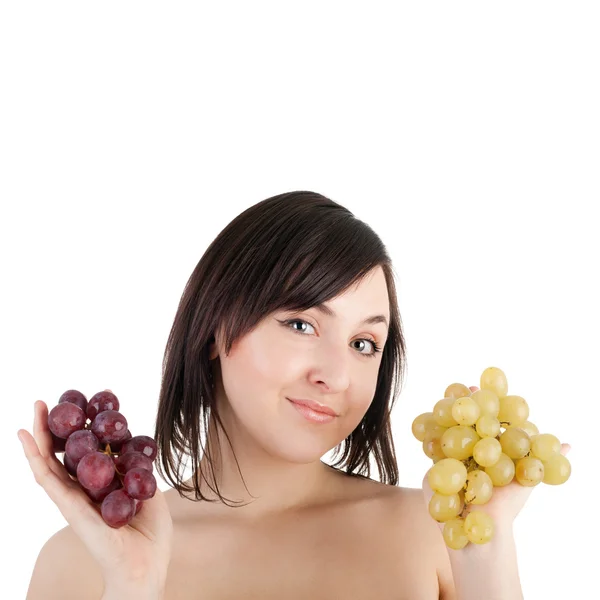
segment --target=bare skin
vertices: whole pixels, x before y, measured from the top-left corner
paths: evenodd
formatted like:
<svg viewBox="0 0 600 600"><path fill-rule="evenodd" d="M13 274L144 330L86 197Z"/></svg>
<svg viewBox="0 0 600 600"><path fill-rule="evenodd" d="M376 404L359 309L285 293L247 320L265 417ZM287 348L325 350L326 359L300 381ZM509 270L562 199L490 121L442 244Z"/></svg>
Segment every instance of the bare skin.
<svg viewBox="0 0 600 600"><path fill-rule="evenodd" d="M434 600L455 598L448 555L435 523L427 514L421 489L402 488L332 473L333 490L323 504L280 515L251 520L234 516L237 509L227 509L234 514L225 517L219 507L205 502L192 502L171 489L164 494L173 520L173 549L164 592L164 600L210 600L257 599L316 600L377 598L383 600ZM27 598L101 599L104 587L102 576L97 563L69 526L57 533L47 545L51 547L41 566L37 564Z"/></svg>
<svg viewBox="0 0 600 600"><path fill-rule="evenodd" d="M172 489L163 494L172 522L172 546L162 598L170 600L279 599L362 599L427 600L455 598L449 560L441 534L428 513L421 489L401 488L346 475L327 466L319 459L356 429L373 398L382 354L374 353L373 339L381 349L386 341L390 306L383 272L378 268L359 285L327 303L334 315L314 309L297 314L281 311L269 316L233 346L228 356L219 331L211 349L217 405L234 449L211 420L208 439L220 492L227 499L249 503L235 509L219 502L191 501ZM56 598L101 598L104 582L97 563L69 526L54 536L42 551L33 575L28 600L53 599L48 590L56 590ZM307 421L291 404L289 397L312 399L333 408L337 415L331 423L319 424ZM365 317L383 314L388 323L363 324ZM302 330L283 323L293 317L310 324ZM203 494L217 499L205 480L198 476ZM205 456L199 466L213 485ZM240 478L235 457L245 479Z"/></svg>
<svg viewBox="0 0 600 600"><path fill-rule="evenodd" d="M327 600L335 598L354 599L377 598L383 600L434 600L453 597L450 592L442 594L440 590L450 590L452 581L447 553L435 524L425 510L422 490L395 487L332 473L332 491L322 504L268 518L249 520L234 516L216 518L211 507L199 509L173 491L166 494L174 523L174 550L167 579L166 598L176 600L203 598L214 600L241 598L269 600L281 598Z"/></svg>

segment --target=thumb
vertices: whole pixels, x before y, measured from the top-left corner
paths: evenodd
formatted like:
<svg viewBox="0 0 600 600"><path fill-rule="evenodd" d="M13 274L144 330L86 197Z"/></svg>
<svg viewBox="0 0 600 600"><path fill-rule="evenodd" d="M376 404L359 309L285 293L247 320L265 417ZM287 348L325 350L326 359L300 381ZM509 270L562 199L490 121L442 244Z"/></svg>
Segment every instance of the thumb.
<svg viewBox="0 0 600 600"><path fill-rule="evenodd" d="M172 535L173 526L169 508L164 493L157 488L153 497L144 501L139 513L135 516L130 525L150 539L166 541L170 539Z"/></svg>

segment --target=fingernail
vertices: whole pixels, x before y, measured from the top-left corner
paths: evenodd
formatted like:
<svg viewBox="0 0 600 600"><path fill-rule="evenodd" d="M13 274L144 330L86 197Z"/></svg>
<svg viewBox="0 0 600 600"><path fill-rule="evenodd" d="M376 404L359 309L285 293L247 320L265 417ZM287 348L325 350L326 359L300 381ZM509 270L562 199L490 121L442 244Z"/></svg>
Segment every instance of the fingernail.
<svg viewBox="0 0 600 600"><path fill-rule="evenodd" d="M21 430L20 430L17 432L17 436L19 440L21 443L22 445L23 443L22 436L21 434Z"/></svg>

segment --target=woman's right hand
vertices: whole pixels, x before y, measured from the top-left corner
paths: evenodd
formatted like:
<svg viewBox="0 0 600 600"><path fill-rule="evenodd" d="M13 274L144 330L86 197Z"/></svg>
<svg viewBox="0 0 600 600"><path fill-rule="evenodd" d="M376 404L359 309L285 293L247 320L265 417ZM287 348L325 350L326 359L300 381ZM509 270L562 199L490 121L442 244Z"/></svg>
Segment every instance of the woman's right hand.
<svg viewBox="0 0 600 600"><path fill-rule="evenodd" d="M120 528L112 528L104 522L99 509L85 493L77 482L71 478L62 464L55 456L51 434L48 425L48 407L43 401L35 401L34 414L33 437L27 430L21 429L18 434L35 479L57 506L64 517L98 563L104 579L105 589L117 590L145 589L158 598L163 594L171 552L173 533L172 519L163 493L157 489L154 497L145 501L140 511L129 524Z"/></svg>

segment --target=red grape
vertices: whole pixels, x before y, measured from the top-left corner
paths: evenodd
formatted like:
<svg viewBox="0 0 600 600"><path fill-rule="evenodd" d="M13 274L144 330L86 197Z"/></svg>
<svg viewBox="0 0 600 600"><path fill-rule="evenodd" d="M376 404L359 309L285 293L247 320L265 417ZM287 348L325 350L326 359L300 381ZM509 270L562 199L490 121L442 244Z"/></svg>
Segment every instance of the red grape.
<svg viewBox="0 0 600 600"><path fill-rule="evenodd" d="M115 470L113 460L110 456L101 452L92 452L84 456L78 463L77 468L76 476L80 484L85 488L96 491L106 487L110 484L115 475Z"/></svg>
<svg viewBox="0 0 600 600"><path fill-rule="evenodd" d="M157 485L156 481L152 473L142 468L134 468L129 470L125 476L123 483L123 490L132 498L138 500L146 500L153 497L156 491Z"/></svg>
<svg viewBox="0 0 600 600"><path fill-rule="evenodd" d="M148 457L152 461L156 458L157 452L157 445L153 438L141 435L134 437L123 445L121 454L125 454L132 451L140 452Z"/></svg>
<svg viewBox="0 0 600 600"><path fill-rule="evenodd" d="M66 470L72 477L76 477L77 475L77 467L78 463L76 463L70 459L68 455L65 454L63 458L64 465Z"/></svg>
<svg viewBox="0 0 600 600"><path fill-rule="evenodd" d="M116 475L108 486L99 490L91 490L83 488L86 494L95 502L101 503L111 492L122 488L122 482Z"/></svg>
<svg viewBox="0 0 600 600"><path fill-rule="evenodd" d="M118 442L114 442L110 444L111 447L111 451L115 453L120 453L122 448L123 444L129 440L132 439L132 435L128 428L127 433L124 439Z"/></svg>
<svg viewBox="0 0 600 600"><path fill-rule="evenodd" d="M74 463L78 463L87 453L98 451L100 446L98 439L91 430L81 430L75 432L70 435L66 442L65 452Z"/></svg>
<svg viewBox="0 0 600 600"><path fill-rule="evenodd" d="M92 422L91 429L102 444L109 444L122 441L126 437L128 429L127 421L121 413L115 410L107 410L99 413Z"/></svg>
<svg viewBox="0 0 600 600"><path fill-rule="evenodd" d="M115 394L106 390L104 390L95 394L88 402L87 413L88 418L93 421L98 414L104 411L109 410L119 411L119 401Z"/></svg>
<svg viewBox="0 0 600 600"><path fill-rule="evenodd" d="M108 494L101 504L101 513L104 520L108 525L114 528L119 528L129 523L135 514L135 501L127 495L121 488Z"/></svg>
<svg viewBox="0 0 600 600"><path fill-rule="evenodd" d="M134 452L132 451L121 455L115 459L115 467L119 473L125 475L131 468L140 468L145 469L152 473L153 471L153 465L151 460L146 456L139 452Z"/></svg>
<svg viewBox="0 0 600 600"><path fill-rule="evenodd" d="M66 439L57 437L51 431L51 436L53 444L53 449L54 453L60 453L65 451L66 441Z"/></svg>
<svg viewBox="0 0 600 600"><path fill-rule="evenodd" d="M84 429L86 421L86 416L82 409L75 404L68 402L64 402L53 407L49 413L48 418L48 426L51 432L59 438L67 439L73 432Z"/></svg>
<svg viewBox="0 0 600 600"><path fill-rule="evenodd" d="M86 413L88 404L87 400L83 394L77 390L72 389L68 390L61 395L58 402L60 404L64 402L69 402L74 404L78 406Z"/></svg>
<svg viewBox="0 0 600 600"><path fill-rule="evenodd" d="M105 390L94 395L88 402L83 394L77 390L71 389L61 394L58 404L48 413L48 425L51 435L54 453L64 452L63 463L66 470L93 503L99 506L104 521L111 527L118 528L128 524L141 509L144 501L153 497L157 489L157 483L153 473L153 462L159 450L154 439L148 436L132 436L126 418L119 411L119 400L111 391Z"/></svg>

